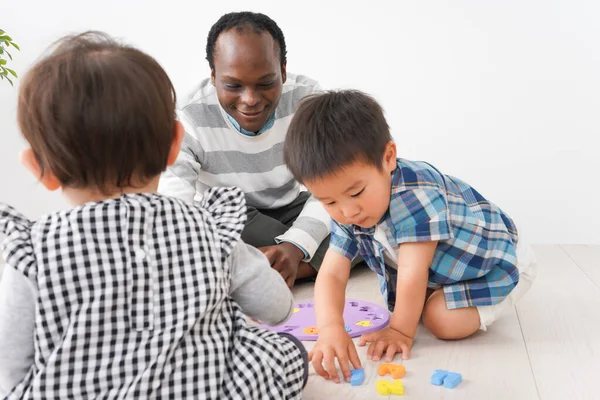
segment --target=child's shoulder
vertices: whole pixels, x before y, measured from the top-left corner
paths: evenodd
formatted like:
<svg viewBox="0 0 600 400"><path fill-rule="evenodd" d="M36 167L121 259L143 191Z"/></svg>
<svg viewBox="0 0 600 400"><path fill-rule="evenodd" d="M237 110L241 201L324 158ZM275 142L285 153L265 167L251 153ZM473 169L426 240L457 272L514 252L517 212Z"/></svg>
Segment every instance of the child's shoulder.
<svg viewBox="0 0 600 400"><path fill-rule="evenodd" d="M411 189L425 189L444 190L445 185L444 180L444 176L435 166L423 161L414 161L398 158L397 161L397 167L393 174L393 178L392 185L393 189L392 194Z"/></svg>
<svg viewBox="0 0 600 400"><path fill-rule="evenodd" d="M33 253L33 246L31 238L31 233L33 222L10 206L0 203L0 234L6 235L0 246L1 251L6 263L12 266L27 276L32 276L35 272L34 268L35 260Z"/></svg>

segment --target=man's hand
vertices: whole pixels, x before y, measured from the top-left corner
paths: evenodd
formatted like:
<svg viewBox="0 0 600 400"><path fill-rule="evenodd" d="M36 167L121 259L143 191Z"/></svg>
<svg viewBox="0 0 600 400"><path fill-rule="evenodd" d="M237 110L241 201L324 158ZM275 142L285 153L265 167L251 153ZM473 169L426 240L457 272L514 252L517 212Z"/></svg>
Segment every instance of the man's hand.
<svg viewBox="0 0 600 400"><path fill-rule="evenodd" d="M304 257L304 253L298 247L291 243L287 242L282 242L281 244L258 248L267 257L273 269L279 272L289 287L293 287L298 271L299 266Z"/></svg>
<svg viewBox="0 0 600 400"><path fill-rule="evenodd" d="M367 342L371 343L367 351L367 357L375 361L379 361L385 351L385 358L387 362L391 362L395 354L401 352L403 361L404 360L408 359L413 343L413 339L389 327L379 331L369 334L365 334L360 337L358 345L363 347Z"/></svg>

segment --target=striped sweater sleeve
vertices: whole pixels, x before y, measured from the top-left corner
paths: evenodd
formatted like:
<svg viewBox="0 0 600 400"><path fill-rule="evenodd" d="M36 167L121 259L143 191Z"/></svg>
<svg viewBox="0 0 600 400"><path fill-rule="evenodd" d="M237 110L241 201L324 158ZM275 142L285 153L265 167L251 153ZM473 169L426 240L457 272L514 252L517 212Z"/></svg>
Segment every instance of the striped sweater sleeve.
<svg viewBox="0 0 600 400"><path fill-rule="evenodd" d="M330 232L330 217L320 202L311 196L307 201L302 211L290 229L284 234L275 238L277 243L286 242L291 242L307 252L309 254L303 261L309 261L314 255L321 243L326 239Z"/></svg>
<svg viewBox="0 0 600 400"><path fill-rule="evenodd" d="M199 201L199 196L203 193L198 193L197 187L198 177L201 167L201 162L203 151L201 145L195 136L195 130L190 122L184 113L178 111L178 119L183 125L185 132L179 155L175 163L166 170L161 176L158 191L163 194L181 199L191 204L195 199Z"/></svg>

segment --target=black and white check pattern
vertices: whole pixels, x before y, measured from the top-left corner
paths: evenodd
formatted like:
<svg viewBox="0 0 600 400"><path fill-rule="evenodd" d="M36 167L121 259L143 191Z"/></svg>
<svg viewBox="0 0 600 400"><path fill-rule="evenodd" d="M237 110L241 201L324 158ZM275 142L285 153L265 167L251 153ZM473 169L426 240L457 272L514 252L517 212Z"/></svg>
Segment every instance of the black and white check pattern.
<svg viewBox="0 0 600 400"><path fill-rule="evenodd" d="M301 397L304 367L300 350L289 340L269 331L247 326L242 312L229 296L231 273L227 257L240 238L245 220L245 195L237 188L217 188L207 193L200 207L191 206L179 200L158 195L135 194L97 203L89 203L71 210L47 215L34 224L11 208L0 204L0 231L8 234L2 250L7 263L35 281L39 292L36 311L35 362L25 379L8 395L10 399L26 398L49 399L84 398L122 399L126 398L213 399L288 399Z"/></svg>

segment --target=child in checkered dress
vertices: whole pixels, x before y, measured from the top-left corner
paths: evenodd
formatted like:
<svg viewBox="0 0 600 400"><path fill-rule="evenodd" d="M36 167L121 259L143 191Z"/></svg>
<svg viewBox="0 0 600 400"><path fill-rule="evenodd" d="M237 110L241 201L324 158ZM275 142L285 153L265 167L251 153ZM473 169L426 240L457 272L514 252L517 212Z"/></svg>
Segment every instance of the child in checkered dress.
<svg viewBox="0 0 600 400"><path fill-rule="evenodd" d="M49 191L60 189L73 208L49 214L33 222L7 205L0 204L0 233L7 235L1 250L7 263L0 287L0 397L48 399L84 398L219 399L299 398L307 376L307 355L301 343L290 337L247 325L245 315L273 324L283 323L293 312L293 297L280 275L271 268L264 254L240 241L246 215L244 194L237 188L215 188L207 192L199 207L156 193L159 176L175 160L182 144L183 128L175 119L175 92L168 77L156 61L141 51L119 44L101 33L87 33L61 40L49 56L37 63L22 81L18 106L18 122L30 147L21 154L21 161Z"/></svg>
<svg viewBox="0 0 600 400"><path fill-rule="evenodd" d="M291 123L284 147L285 160L296 179L302 183L323 203L333 220L330 245L315 284L315 306L319 337L310 356L316 371L323 377L339 382L333 360L337 358L346 379L350 377L349 363L360 368L360 361L353 343L346 332L342 317L345 289L350 269L350 261L359 254L378 276L381 291L392 314L388 328L361 337L358 344L363 346L370 341L367 357L376 361L384 356L390 361L398 351L408 358L419 320L437 337L443 339L461 339L488 328L497 318L512 307L530 287L535 275L535 259L529 247L519 238L515 224L507 214L462 180L442 173L431 164L399 158L381 107L370 97L358 91L341 91L315 95L303 100Z"/></svg>

